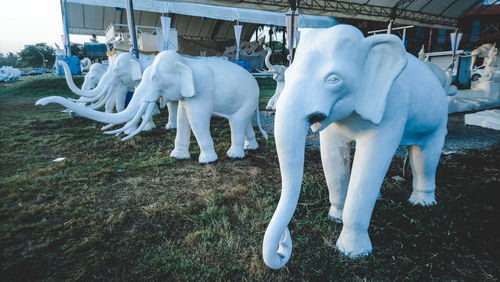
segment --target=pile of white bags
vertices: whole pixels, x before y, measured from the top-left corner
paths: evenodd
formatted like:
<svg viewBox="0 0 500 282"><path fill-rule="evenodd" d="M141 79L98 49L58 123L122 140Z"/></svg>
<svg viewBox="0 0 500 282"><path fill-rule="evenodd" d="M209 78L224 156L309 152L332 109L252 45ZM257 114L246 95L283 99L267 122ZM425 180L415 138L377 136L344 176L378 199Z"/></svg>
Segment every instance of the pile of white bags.
<svg viewBox="0 0 500 282"><path fill-rule="evenodd" d="M14 81L20 78L21 72L19 69L11 67L12 66L3 66L1 67L0 68L0 82L5 82Z"/></svg>

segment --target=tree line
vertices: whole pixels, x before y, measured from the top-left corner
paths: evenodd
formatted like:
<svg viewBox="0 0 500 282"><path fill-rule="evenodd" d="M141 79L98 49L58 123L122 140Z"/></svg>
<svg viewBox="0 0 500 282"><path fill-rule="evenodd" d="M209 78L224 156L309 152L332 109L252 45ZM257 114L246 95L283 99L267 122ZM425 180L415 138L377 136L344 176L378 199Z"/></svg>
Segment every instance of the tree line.
<svg viewBox="0 0 500 282"><path fill-rule="evenodd" d="M23 49L16 53L11 52L3 54L4 53L0 53L0 66L12 66L18 68L42 68L44 65L43 58L45 61L45 68L51 68L54 64L56 57L54 48L50 46L45 43L38 43L31 45L25 45ZM86 50L82 44L71 44L71 51L72 55L76 55L81 59L86 56Z"/></svg>

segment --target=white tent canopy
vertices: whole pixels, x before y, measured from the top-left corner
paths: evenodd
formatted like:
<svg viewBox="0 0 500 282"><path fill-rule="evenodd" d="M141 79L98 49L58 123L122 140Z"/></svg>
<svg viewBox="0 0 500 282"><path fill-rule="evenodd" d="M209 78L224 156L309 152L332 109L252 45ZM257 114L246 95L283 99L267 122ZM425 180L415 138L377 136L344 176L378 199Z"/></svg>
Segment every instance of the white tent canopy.
<svg viewBox="0 0 500 282"><path fill-rule="evenodd" d="M331 0L299 0L299 12L304 14L330 16L340 18L358 19L387 22L392 18L398 24L407 24L449 29L454 29L457 25L458 18L462 17L470 10L483 1L481 0L343 0L339 1ZM181 2L203 3L210 5L216 5L243 8L257 9L276 12L286 12L289 7L289 0L241 0L237 1L225 0L189 0Z"/></svg>
<svg viewBox="0 0 500 282"><path fill-rule="evenodd" d="M179 30L179 35L189 39L201 39L205 38L218 39L233 39L232 26L219 22L219 20L232 22L237 20L242 23L247 23L243 31L242 38L248 40L251 35L258 25L286 26L284 13L231 7L225 7L193 3L161 1L157 0L134 0L134 17L138 26L161 26L160 15L169 13L175 14L174 25ZM111 23L126 24L125 4L123 0L67 0L69 30L70 34L91 34L104 35L106 29ZM334 18L326 16L300 15L298 23L300 27L330 27L337 23Z"/></svg>

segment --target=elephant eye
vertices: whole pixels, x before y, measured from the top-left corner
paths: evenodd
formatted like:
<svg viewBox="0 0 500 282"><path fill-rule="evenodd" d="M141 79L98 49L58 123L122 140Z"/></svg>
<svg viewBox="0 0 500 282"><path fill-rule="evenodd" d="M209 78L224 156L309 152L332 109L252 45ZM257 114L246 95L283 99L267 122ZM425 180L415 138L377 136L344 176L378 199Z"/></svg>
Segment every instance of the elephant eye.
<svg viewBox="0 0 500 282"><path fill-rule="evenodd" d="M331 74L327 76L326 81L327 83L332 84L336 84L340 82L341 81L340 77L335 74Z"/></svg>

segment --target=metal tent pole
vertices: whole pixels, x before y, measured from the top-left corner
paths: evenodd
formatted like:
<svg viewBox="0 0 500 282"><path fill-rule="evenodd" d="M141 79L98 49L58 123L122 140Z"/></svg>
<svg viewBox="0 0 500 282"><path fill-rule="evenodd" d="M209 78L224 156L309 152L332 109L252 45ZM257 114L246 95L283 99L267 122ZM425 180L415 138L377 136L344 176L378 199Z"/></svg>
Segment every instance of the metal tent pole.
<svg viewBox="0 0 500 282"><path fill-rule="evenodd" d="M132 53L137 57L135 58L139 58L138 46L137 41L137 37L136 33L135 22L133 12L133 0L125 0L126 7L127 13L127 20L129 31L132 41L133 46L132 47Z"/></svg>
<svg viewBox="0 0 500 282"><path fill-rule="evenodd" d="M392 27L394 19L390 19L387 30L387 34L391 34L392 32Z"/></svg>
<svg viewBox="0 0 500 282"><path fill-rule="evenodd" d="M65 50L65 54L67 57L71 56L71 53L69 35L68 22L67 13L66 0L60 0L62 18L63 24L64 46Z"/></svg>

